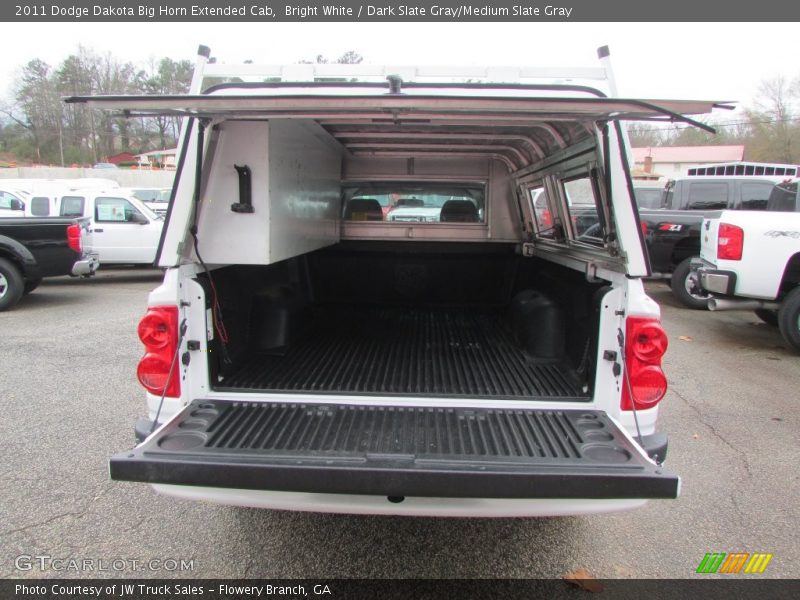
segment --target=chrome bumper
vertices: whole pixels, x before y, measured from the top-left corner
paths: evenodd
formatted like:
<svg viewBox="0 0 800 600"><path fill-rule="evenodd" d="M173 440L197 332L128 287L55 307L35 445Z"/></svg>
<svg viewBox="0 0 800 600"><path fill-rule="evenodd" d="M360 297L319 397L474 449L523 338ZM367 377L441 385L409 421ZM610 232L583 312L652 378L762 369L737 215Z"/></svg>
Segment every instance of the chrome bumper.
<svg viewBox="0 0 800 600"><path fill-rule="evenodd" d="M71 272L73 276L91 277L95 273L99 265L99 259L98 254L94 253L83 257L74 264Z"/></svg>

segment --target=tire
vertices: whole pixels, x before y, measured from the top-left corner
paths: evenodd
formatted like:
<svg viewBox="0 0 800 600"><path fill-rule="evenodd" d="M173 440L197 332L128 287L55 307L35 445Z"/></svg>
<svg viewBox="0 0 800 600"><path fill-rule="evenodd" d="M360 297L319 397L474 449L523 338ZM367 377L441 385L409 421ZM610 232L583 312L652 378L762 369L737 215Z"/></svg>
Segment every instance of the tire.
<svg viewBox="0 0 800 600"><path fill-rule="evenodd" d="M785 298L782 303L778 312L778 325L781 333L786 342L797 352L800 352L800 286L792 290Z"/></svg>
<svg viewBox="0 0 800 600"><path fill-rule="evenodd" d="M756 309L754 312L757 317L762 321L767 324L771 326L778 326L778 311L769 309Z"/></svg>
<svg viewBox="0 0 800 600"><path fill-rule="evenodd" d="M15 265L6 259L0 258L0 311L6 310L12 307L18 303L23 294L24 288L24 281L21 273Z"/></svg>
<svg viewBox="0 0 800 600"><path fill-rule="evenodd" d="M690 257L679 263L673 272L670 285L674 296L685 306L692 309L701 310L708 310L707 302L710 297L709 293L698 291L699 283L691 275L690 265L692 258Z"/></svg>
<svg viewBox="0 0 800 600"><path fill-rule="evenodd" d="M24 283L23 295L27 295L36 289L40 284L42 280L40 279L30 280Z"/></svg>

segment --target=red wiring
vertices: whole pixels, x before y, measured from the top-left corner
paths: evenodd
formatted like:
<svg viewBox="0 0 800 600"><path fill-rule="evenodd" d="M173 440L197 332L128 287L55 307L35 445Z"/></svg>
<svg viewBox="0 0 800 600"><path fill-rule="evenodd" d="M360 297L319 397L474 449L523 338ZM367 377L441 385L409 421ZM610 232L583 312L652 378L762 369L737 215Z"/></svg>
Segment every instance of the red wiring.
<svg viewBox="0 0 800 600"><path fill-rule="evenodd" d="M214 329L216 330L222 342L227 345L229 340L228 334L222 319L222 314L218 299L217 290L212 278L209 276L209 280L212 290L212 317Z"/></svg>

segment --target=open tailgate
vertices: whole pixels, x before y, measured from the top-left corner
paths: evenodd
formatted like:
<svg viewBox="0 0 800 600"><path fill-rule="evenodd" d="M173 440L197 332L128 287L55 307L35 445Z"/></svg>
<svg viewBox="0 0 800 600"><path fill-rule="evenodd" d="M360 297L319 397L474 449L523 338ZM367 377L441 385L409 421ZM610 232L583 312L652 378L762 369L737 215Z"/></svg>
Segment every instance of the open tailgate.
<svg viewBox="0 0 800 600"><path fill-rule="evenodd" d="M271 403L195 400L173 419L133 450L115 455L110 462L111 477L117 480L244 489L397 496L504 498L675 498L679 489L679 477L652 463L602 410L495 409Z"/></svg>

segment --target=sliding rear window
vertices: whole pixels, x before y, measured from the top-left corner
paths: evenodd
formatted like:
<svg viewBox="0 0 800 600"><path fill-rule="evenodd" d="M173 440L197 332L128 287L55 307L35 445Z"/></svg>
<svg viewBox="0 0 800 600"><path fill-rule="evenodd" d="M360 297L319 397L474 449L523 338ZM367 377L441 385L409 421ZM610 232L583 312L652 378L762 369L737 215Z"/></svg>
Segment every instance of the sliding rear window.
<svg viewBox="0 0 800 600"><path fill-rule="evenodd" d="M483 185L384 183L379 184L364 184L348 186L343 189L342 220L361 222L381 222L399 224L413 223L418 224L481 224L486 222L485 191Z"/></svg>

